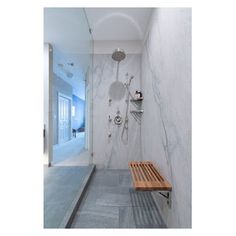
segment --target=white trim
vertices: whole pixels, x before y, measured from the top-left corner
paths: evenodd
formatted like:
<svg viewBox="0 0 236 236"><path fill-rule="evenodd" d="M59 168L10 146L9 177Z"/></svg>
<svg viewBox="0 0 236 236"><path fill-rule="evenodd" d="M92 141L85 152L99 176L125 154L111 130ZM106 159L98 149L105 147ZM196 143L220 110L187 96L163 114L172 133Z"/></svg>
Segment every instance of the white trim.
<svg viewBox="0 0 236 236"><path fill-rule="evenodd" d="M50 166L52 161L53 153L52 149L53 145L53 121L52 116L53 118L52 111L52 93L53 73L53 50L52 46L48 43L44 43L44 124L43 124L45 136L44 137L43 144L44 142L44 148L43 152L44 156L44 161L43 161L45 165Z"/></svg>

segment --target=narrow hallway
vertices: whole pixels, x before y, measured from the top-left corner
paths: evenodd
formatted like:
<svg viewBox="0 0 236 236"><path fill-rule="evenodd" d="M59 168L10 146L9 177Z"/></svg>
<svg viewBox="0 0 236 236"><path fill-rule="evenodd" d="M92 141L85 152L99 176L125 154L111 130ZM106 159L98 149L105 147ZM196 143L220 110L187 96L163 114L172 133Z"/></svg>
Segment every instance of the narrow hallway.
<svg viewBox="0 0 236 236"><path fill-rule="evenodd" d="M84 132L78 133L76 138L73 138L69 141L60 145L54 145L53 150L53 163L51 163L55 166L84 166L88 165L89 161L83 154L84 150L85 151L84 147L85 141L84 136L85 136Z"/></svg>

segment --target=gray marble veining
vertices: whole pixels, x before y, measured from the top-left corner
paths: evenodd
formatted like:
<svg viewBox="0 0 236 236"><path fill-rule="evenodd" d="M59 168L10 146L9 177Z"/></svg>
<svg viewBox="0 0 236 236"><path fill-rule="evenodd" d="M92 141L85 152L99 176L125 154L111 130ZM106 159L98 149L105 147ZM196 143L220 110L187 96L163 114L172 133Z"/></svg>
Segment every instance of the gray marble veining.
<svg viewBox="0 0 236 236"><path fill-rule="evenodd" d="M109 87L116 79L116 74L117 64L111 57L111 55L94 55L93 90L94 95L93 98L93 138L94 162L98 168L124 169L128 169L128 162L131 160L141 160L141 145L140 132L141 130L140 125L128 111L128 130L123 131L123 127L124 123L120 126L115 125L113 121L118 109L119 109L122 118L125 120L127 91L122 100L118 101L113 100L109 104ZM125 59L120 63L119 72L119 81L124 83L127 82L126 72L129 79L131 75L135 75L132 81L130 89L132 94L134 94L136 90L140 90L141 55L127 55ZM129 103L129 110L135 109L134 104ZM112 120L112 121L108 122L109 114ZM110 139L108 136L109 132L111 135Z"/></svg>
<svg viewBox="0 0 236 236"><path fill-rule="evenodd" d="M113 101L109 104L109 86L115 81L116 69L116 63L111 59L111 55L94 55L93 82L93 138L94 162L99 169L127 169L129 160L146 160L153 161L172 185L172 208L168 207L163 197L158 196L158 202L162 211L164 219L168 227L176 227L187 228L191 227L191 110L191 8L158 8L153 11L143 49L142 55L129 55L120 65L119 81L126 82L125 73L133 74L135 78L132 82L131 89L132 93L141 88L144 96L142 107L144 111L139 121L129 113L129 130L122 137L122 126L120 127L108 122L109 114L113 120L118 108L124 118L126 106L125 98L120 101ZM127 212L132 203L127 201L123 194L127 189L125 183L129 177L116 177L107 181L107 186L99 187L108 193L106 198L99 192L95 203L99 206L110 207L116 202L116 207L121 207L120 213L125 214L124 208L127 207ZM112 192L120 183L125 184L120 192ZM104 182L103 176L98 177L94 185ZM130 103L130 109L135 110L135 104ZM128 142L125 141L126 135L128 135ZM116 217L116 224L120 220ZM110 132L112 137L107 137Z"/></svg>
<svg viewBox="0 0 236 236"><path fill-rule="evenodd" d="M169 227L191 227L191 9L185 8L174 9L159 8L154 11L145 43L142 54L142 88L144 96L143 107L145 111L142 118L141 130L142 148L142 153L143 159L150 160L157 164L162 173L169 181L172 185L173 189L172 198L172 207L168 208L162 198L158 198L166 221Z"/></svg>

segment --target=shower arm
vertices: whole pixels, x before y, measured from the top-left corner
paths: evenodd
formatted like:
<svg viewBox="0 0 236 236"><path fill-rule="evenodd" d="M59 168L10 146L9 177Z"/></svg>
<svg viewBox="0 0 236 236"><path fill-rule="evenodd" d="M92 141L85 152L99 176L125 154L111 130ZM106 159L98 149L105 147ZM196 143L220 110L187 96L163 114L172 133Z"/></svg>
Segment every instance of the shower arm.
<svg viewBox="0 0 236 236"><path fill-rule="evenodd" d="M119 64L120 62L118 60L117 65L117 70L116 77L116 81L118 81L119 75Z"/></svg>

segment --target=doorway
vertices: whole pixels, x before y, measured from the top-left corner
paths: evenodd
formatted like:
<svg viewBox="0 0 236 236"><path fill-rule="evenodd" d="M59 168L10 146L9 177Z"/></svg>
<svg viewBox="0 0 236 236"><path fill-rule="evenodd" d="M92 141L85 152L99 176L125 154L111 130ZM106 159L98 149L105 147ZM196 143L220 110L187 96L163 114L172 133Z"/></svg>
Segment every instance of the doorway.
<svg viewBox="0 0 236 236"><path fill-rule="evenodd" d="M58 93L58 134L58 143L61 144L66 142L70 140L71 132L71 99L64 95L60 93Z"/></svg>

